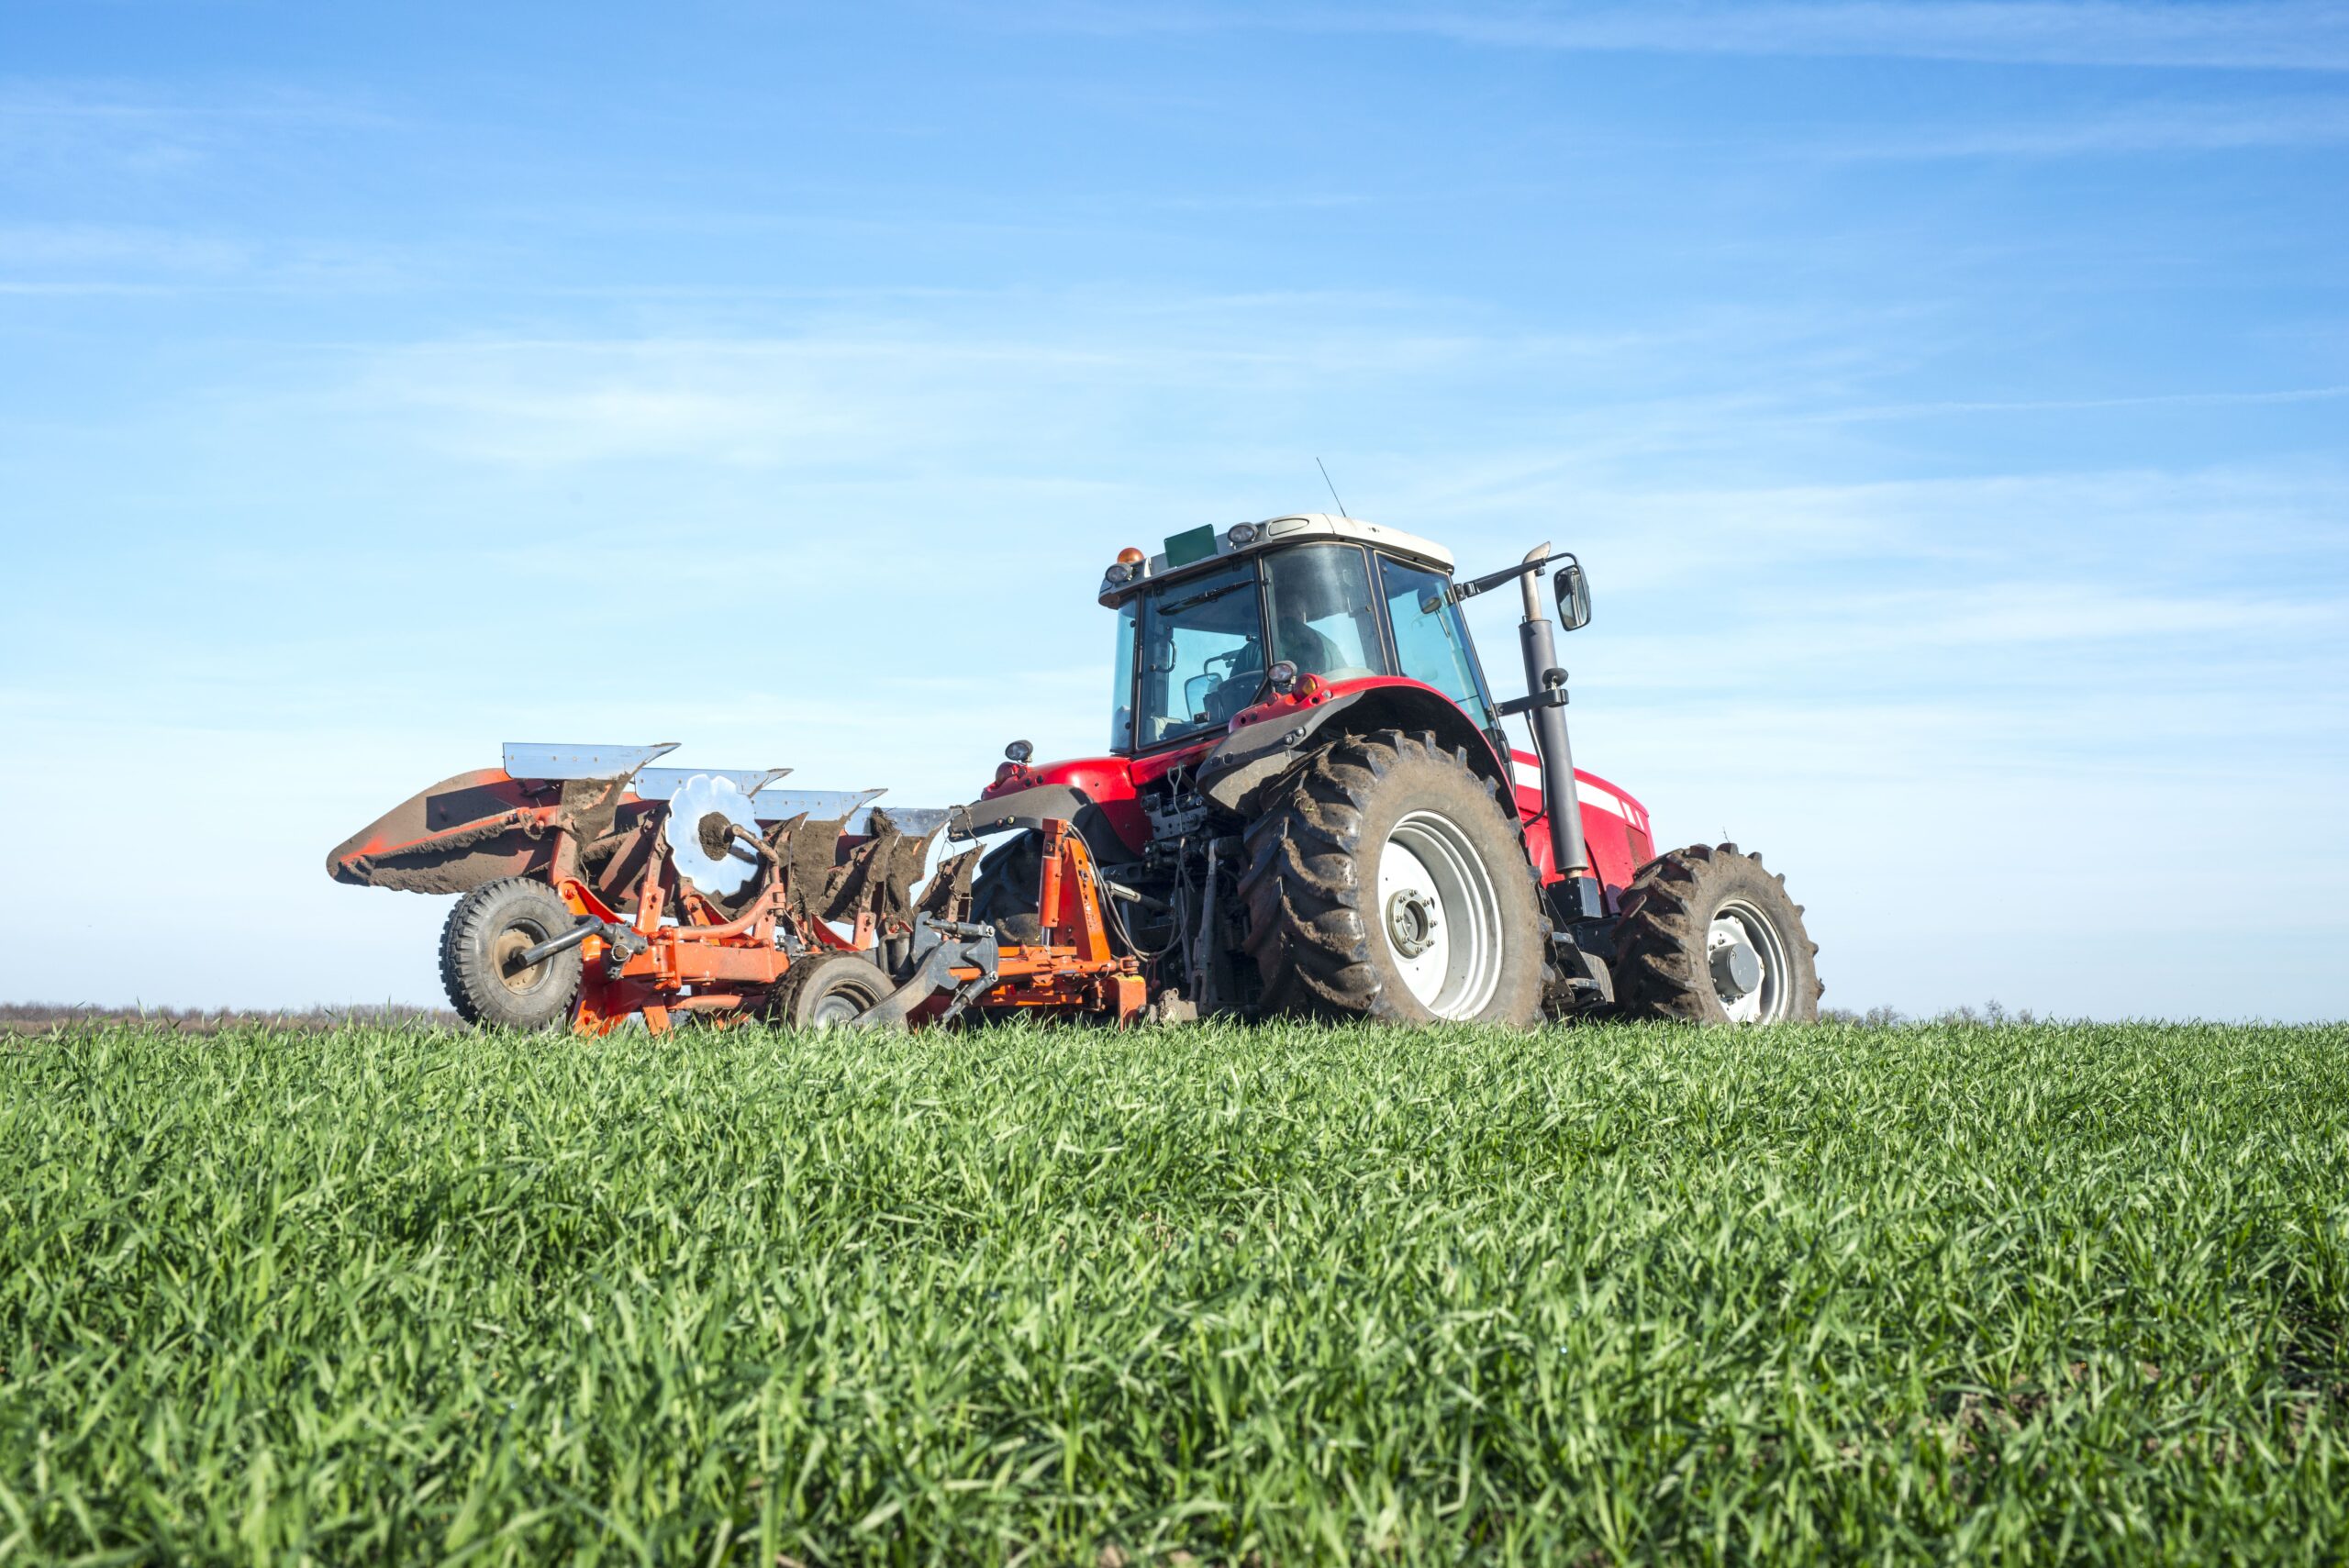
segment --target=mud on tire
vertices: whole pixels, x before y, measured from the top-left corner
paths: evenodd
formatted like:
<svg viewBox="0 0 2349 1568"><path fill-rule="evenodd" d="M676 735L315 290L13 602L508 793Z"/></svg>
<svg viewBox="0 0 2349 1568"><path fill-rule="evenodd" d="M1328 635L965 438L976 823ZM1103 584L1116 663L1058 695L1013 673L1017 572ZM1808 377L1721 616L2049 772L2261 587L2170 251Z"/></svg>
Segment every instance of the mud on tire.
<svg viewBox="0 0 2349 1568"><path fill-rule="evenodd" d="M568 1018L580 984L583 962L576 946L527 969L514 968L513 958L531 946L571 930L578 922L567 905L549 885L525 878L504 878L471 890L453 907L443 929L440 957L442 984L453 1007L467 1022L479 1026L540 1030Z"/></svg>
<svg viewBox="0 0 2349 1568"><path fill-rule="evenodd" d="M1249 827L1240 892L1247 912L1246 952L1255 960L1263 983L1262 1007L1271 1012L1425 1022L1442 1018L1529 1026L1540 1021L1548 942L1539 894L1516 821L1502 807L1493 784L1429 735L1388 729L1339 739L1317 752ZM1455 891L1434 899L1432 927L1414 925L1426 904L1381 894L1381 868L1391 843L1401 846L1440 895L1448 876Z"/></svg>
<svg viewBox="0 0 2349 1568"><path fill-rule="evenodd" d="M1698 845L1665 853L1641 869L1622 901L1614 976L1620 1011L1627 1018L1705 1023L1813 1021L1823 988L1816 971L1817 944L1811 941L1781 876L1765 871L1760 854L1742 854L1733 843ZM1753 950L1763 975L1754 991L1742 995L1734 954L1720 954L1724 936Z"/></svg>

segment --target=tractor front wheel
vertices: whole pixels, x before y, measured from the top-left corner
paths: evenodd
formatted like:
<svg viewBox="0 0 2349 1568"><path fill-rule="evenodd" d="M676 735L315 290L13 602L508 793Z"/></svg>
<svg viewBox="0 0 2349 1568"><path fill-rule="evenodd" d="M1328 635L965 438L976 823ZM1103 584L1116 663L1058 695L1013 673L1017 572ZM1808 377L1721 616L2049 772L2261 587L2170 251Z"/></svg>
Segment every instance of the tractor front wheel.
<svg viewBox="0 0 2349 1568"><path fill-rule="evenodd" d="M568 1017L580 985L583 963L577 946L525 968L518 956L539 944L573 929L578 919L558 894L540 882L517 877L496 880L469 891L452 909L444 927L440 961L444 987L455 1010L470 1024L537 1031Z"/></svg>
<svg viewBox="0 0 2349 1568"><path fill-rule="evenodd" d="M1623 899L1613 973L1620 1006L1625 1017L1703 1023L1769 1023L1816 1020L1822 987L1816 972L1817 945L1809 939L1799 906L1787 894L1783 877L1765 872L1759 855L1741 853L1734 844L1698 845L1666 853L1642 868Z"/></svg>
<svg viewBox="0 0 2349 1568"><path fill-rule="evenodd" d="M1249 917L1245 948L1257 962L1266 1011L1364 1017L1403 1022L1461 1020L1530 1026L1539 1021L1549 945L1537 890L1516 823L1503 811L1493 784L1427 736L1385 730L1337 740L1315 755L1246 834L1247 860L1240 888Z"/></svg>

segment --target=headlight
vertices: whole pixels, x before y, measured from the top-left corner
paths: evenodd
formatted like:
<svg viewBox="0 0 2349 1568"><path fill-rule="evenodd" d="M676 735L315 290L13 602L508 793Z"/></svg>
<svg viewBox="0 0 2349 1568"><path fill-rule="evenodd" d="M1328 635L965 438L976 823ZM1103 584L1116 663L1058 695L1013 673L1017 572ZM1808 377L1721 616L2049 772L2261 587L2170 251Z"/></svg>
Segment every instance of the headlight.
<svg viewBox="0 0 2349 1568"><path fill-rule="evenodd" d="M1253 523L1241 523L1230 528L1228 535L1230 543L1236 548L1243 548L1254 542L1259 536L1259 527Z"/></svg>

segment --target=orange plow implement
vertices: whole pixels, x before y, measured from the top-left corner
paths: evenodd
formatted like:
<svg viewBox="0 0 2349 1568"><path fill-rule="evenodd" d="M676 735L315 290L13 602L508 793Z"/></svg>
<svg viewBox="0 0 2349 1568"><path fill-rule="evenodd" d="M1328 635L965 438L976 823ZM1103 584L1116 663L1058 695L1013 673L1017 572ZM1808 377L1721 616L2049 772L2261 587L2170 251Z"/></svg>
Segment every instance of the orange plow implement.
<svg viewBox="0 0 2349 1568"><path fill-rule="evenodd" d="M1104 914L1107 889L1081 838L1064 820L1037 820L1043 852L1037 906L1041 940L1009 946L970 915L976 848L939 859L924 888L913 891L941 837L971 838L963 812L887 812L870 804L879 793L777 791L784 770L688 771L648 766L672 748L509 745L503 768L456 775L404 802L328 855L329 875L354 884L462 895L443 930L440 966L452 1002L470 1022L527 1028L566 1022L578 1034L601 1035L638 1018L659 1033L686 1016L718 1026L754 1018L797 1027L904 1027L982 1013L1047 1009L1122 1022L1144 1008L1147 989L1135 960L1114 951Z"/></svg>

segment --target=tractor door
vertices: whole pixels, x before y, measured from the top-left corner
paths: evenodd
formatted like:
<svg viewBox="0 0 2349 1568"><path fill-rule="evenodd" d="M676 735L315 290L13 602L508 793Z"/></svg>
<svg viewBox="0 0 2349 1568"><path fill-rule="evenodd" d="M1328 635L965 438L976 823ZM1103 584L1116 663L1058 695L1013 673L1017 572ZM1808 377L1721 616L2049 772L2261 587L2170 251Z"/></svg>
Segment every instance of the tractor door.
<svg viewBox="0 0 2349 1568"><path fill-rule="evenodd" d="M1493 739L1498 755L1508 757L1511 751L1494 713L1492 702L1457 604L1441 603L1431 612L1419 607L1426 597L1442 595L1451 584L1443 574L1382 555L1378 560L1381 595L1386 601L1397 661L1397 673L1443 692Z"/></svg>

